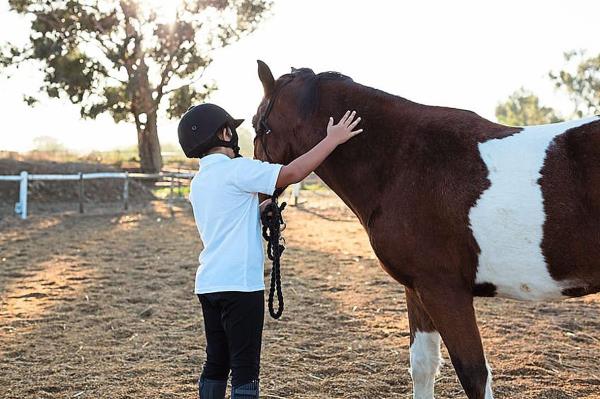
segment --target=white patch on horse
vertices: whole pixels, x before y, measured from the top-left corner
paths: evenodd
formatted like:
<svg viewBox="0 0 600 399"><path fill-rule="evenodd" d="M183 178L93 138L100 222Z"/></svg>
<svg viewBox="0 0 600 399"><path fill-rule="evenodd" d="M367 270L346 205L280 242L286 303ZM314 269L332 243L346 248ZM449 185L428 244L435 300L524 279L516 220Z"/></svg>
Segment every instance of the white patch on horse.
<svg viewBox="0 0 600 399"><path fill-rule="evenodd" d="M541 250L545 217L541 188L539 184L540 172L544 164L547 149L556 136L570 129L598 120L598 116L575 121L546 125L525 127L521 132L501 139L495 139L479 144L480 154L488 169L491 185L481 196L474 207L470 211L470 221L474 236L480 246L479 263L476 276L476 283L493 283L496 287L498 296L527 300L537 300L556 299L562 297L561 291L564 287L550 276L546 262Z"/></svg>
<svg viewBox="0 0 600 399"><path fill-rule="evenodd" d="M493 399L492 384L492 377L491 368L487 362L486 360L486 366L488 373L486 383L485 398L483 399Z"/></svg>
<svg viewBox="0 0 600 399"><path fill-rule="evenodd" d="M434 399L434 388L435 378L439 371L442 361L440 350L441 339L438 332L425 332L417 331L410 347L410 373L413 380L413 399Z"/></svg>

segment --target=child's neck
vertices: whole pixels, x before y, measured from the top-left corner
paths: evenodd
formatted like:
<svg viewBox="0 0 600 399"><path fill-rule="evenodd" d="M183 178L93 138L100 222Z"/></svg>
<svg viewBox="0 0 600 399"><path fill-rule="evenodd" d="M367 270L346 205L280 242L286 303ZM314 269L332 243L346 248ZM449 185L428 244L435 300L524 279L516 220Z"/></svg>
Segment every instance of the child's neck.
<svg viewBox="0 0 600 399"><path fill-rule="evenodd" d="M222 154L227 156L230 158L234 158L235 156L234 150L228 147L216 147L207 153L209 154L207 155L218 154Z"/></svg>

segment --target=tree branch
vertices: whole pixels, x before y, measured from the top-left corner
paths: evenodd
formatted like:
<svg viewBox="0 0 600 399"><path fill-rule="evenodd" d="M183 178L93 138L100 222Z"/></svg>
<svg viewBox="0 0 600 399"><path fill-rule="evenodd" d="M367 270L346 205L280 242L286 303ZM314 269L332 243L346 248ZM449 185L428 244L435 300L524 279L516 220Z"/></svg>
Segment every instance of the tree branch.
<svg viewBox="0 0 600 399"><path fill-rule="evenodd" d="M203 76L206 70L207 69L203 69L201 73L195 78L191 80L186 83L179 86L175 88L170 89L164 92L164 95L167 95L184 87L189 86L199 81Z"/></svg>
<svg viewBox="0 0 600 399"><path fill-rule="evenodd" d="M170 74L173 70L173 64L174 54L177 52L172 50L169 54L169 59L164 69L161 74L161 79L156 89L157 97L155 101L158 108L158 105L162 99L164 94L163 90L166 85L170 80Z"/></svg>

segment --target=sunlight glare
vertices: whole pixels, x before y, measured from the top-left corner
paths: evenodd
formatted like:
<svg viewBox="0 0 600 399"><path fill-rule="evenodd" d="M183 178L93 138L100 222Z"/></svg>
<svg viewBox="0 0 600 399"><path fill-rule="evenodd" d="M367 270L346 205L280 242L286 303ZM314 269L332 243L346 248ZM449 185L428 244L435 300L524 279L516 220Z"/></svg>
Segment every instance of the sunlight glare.
<svg viewBox="0 0 600 399"><path fill-rule="evenodd" d="M145 0L138 3L148 11L153 11L157 13L158 19L168 23L173 23L177 16L177 10L181 3L181 0Z"/></svg>

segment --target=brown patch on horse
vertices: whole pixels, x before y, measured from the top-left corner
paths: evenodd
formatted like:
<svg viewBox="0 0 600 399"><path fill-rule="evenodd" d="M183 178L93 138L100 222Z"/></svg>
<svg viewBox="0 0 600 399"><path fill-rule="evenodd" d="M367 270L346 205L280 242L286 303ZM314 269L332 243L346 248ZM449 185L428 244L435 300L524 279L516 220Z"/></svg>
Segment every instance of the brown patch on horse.
<svg viewBox="0 0 600 399"><path fill-rule="evenodd" d="M600 120L572 129L556 137L548 149L544 166L541 171L540 185L543 195L546 221L543 227L544 233L542 244L542 251L548 264L550 274L554 279L576 284L575 286L564 290L563 294L570 296L580 296L600 291Z"/></svg>
<svg viewBox="0 0 600 399"><path fill-rule="evenodd" d="M413 343L417 331L428 332L437 331L431 319L424 308L424 307L416 292L410 288L406 288L406 298L408 311L409 325L411 328L410 342Z"/></svg>
<svg viewBox="0 0 600 399"><path fill-rule="evenodd" d="M562 292L563 295L573 297L580 297L595 293L600 292L600 285L588 285L590 286L581 287L577 287L565 289Z"/></svg>
<svg viewBox="0 0 600 399"><path fill-rule="evenodd" d="M473 290L473 294L474 296L483 297L492 297L496 296L497 292L497 288L494 284L486 282L487 283L480 283L474 284Z"/></svg>

